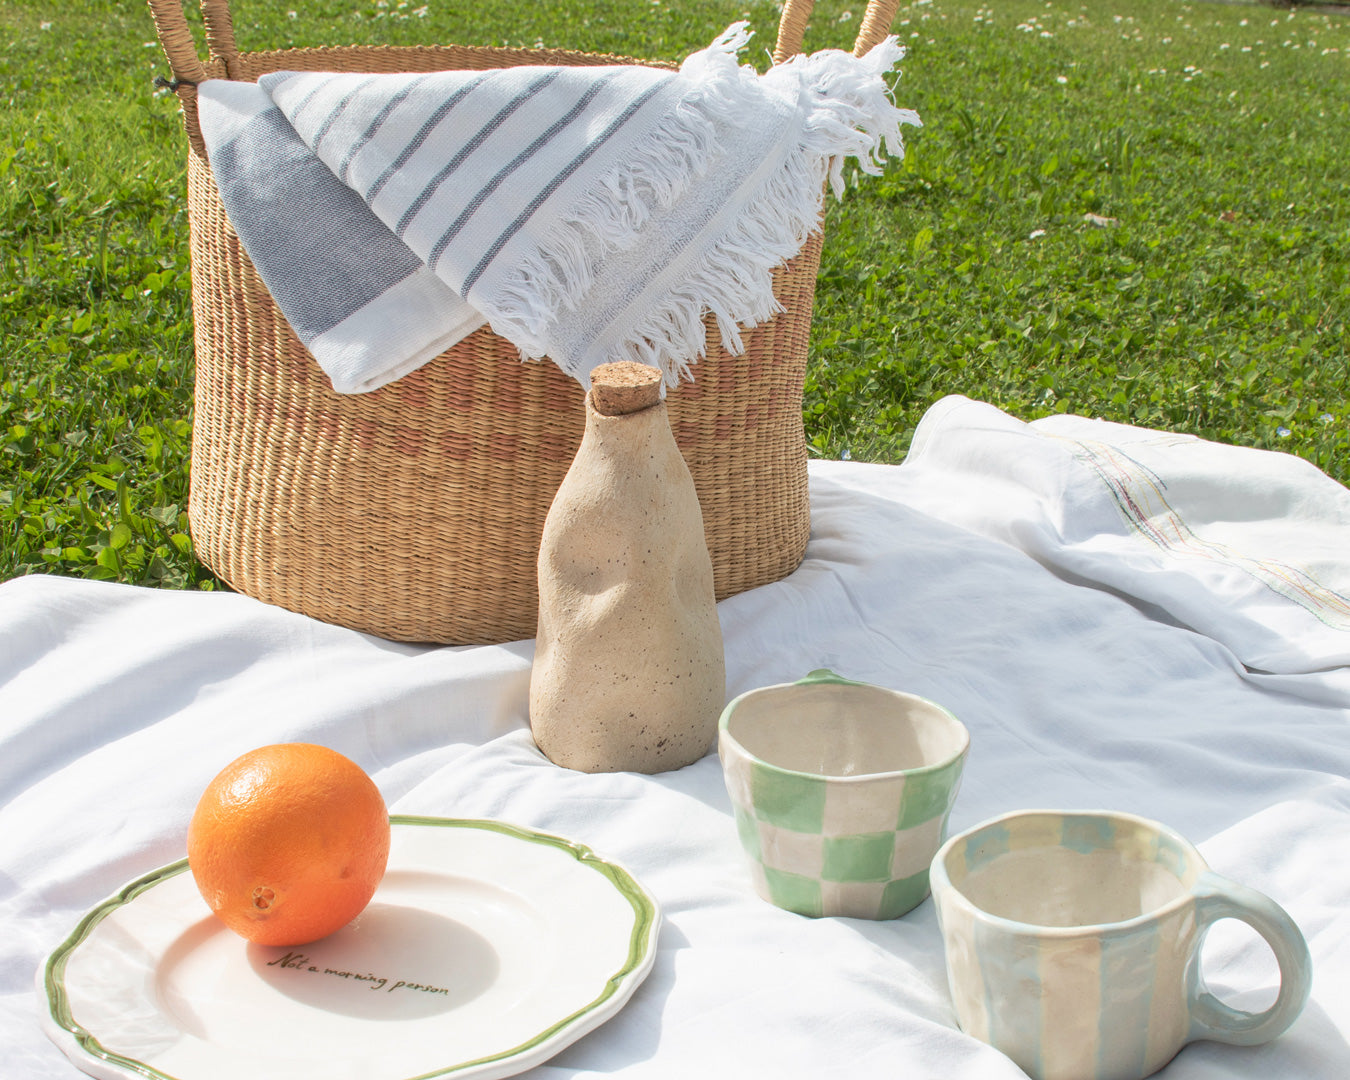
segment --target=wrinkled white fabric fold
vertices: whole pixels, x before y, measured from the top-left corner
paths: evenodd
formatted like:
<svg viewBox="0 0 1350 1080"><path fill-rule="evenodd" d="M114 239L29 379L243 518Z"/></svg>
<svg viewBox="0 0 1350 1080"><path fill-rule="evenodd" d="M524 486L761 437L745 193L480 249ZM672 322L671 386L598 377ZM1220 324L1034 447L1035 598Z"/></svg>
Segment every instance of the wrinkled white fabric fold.
<svg viewBox="0 0 1350 1080"><path fill-rule="evenodd" d="M1297 458L1072 417L1024 423L990 406L954 397L929 410L913 456L901 466L811 462L812 531L804 562L790 577L720 602L729 697L821 669L923 695L950 708L970 730L971 749L949 827L955 832L1017 807L1114 808L1161 820L1195 842L1214 870L1271 895L1304 930L1316 970L1308 1010L1280 1039L1257 1049L1193 1043L1165 1068L1166 1080L1341 1080L1350 1073L1350 788L1350 630L1318 617L1350 592L1350 493ZM529 737L528 698L533 641L457 649L390 643L232 594L208 594L40 576L0 583L0 1056L5 1080L77 1080L81 1076L38 1026L46 995L33 986L44 961L90 909L127 882L184 856L187 821L206 782L239 753L270 742L311 741L334 747L369 770L394 813L498 819L566 837L628 867L664 911L653 972L619 1013L529 1076L658 1080L704 1074L822 1080L899 1076L964 1080L1026 1080L1015 1063L959 1030L950 1005L941 936L930 901L893 922L800 918L756 896L716 753L670 774L579 774L550 764ZM1210 931L1201 961L1208 983L1237 1007L1257 1011L1274 999L1275 961L1258 936L1227 919ZM1121 477L1148 477L1194 537L1223 547L1223 560L1158 545L1120 514L1112 490ZM182 978L166 998L176 1024L229 1024L235 1005ZM1308 592L1290 596L1253 582L1250 562L1300 568ZM195 929L174 947L180 973L210 930L205 904ZM1084 454L1137 462L1125 473L1091 467ZM261 1008L282 988L257 969ZM457 956L432 961L454 981ZM1258 651L1284 640L1283 659ZM153 1019L128 1014L133 1033Z"/></svg>

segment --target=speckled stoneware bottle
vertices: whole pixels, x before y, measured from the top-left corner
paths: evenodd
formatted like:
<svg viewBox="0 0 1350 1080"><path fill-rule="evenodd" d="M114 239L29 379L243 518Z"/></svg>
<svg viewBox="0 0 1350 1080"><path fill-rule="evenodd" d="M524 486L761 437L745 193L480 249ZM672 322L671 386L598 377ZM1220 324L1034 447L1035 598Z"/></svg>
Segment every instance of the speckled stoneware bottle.
<svg viewBox="0 0 1350 1080"><path fill-rule="evenodd" d="M556 495L545 521L538 564L539 618L530 692L530 721L536 743L557 765L588 772L618 771L661 772L693 763L711 749L725 695L725 660L701 512L692 478L671 432L657 369L632 362L597 366L586 402L586 428L579 450Z"/></svg>

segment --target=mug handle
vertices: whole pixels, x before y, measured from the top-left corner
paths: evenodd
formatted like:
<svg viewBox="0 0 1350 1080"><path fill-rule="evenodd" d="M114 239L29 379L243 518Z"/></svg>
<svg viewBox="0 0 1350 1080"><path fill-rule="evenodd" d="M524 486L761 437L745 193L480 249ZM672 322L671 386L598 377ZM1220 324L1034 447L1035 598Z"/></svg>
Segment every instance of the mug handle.
<svg viewBox="0 0 1350 1080"><path fill-rule="evenodd" d="M1309 996L1311 981L1311 961L1305 938L1288 914L1275 902L1260 892L1207 870L1199 878L1193 890L1199 932L1189 983L1190 1028L1187 1040L1207 1039L1239 1045L1262 1044L1282 1034L1299 1015ZM1230 1007L1208 991L1199 972L1199 945L1210 926L1223 918L1235 918L1248 924L1264 938L1276 957L1280 973L1280 987L1275 1003L1263 1012L1252 1013Z"/></svg>
<svg viewBox="0 0 1350 1080"><path fill-rule="evenodd" d="M813 670L797 681L794 685L806 685L827 684L861 686L869 685L842 676L827 668L819 668Z"/></svg>

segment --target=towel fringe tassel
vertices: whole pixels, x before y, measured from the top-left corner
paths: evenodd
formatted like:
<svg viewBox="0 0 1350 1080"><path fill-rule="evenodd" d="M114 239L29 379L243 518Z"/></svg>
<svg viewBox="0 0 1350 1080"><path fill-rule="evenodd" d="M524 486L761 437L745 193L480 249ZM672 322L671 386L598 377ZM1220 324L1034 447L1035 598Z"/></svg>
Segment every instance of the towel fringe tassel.
<svg viewBox="0 0 1350 1080"><path fill-rule="evenodd" d="M634 359L661 368L670 386L692 377L691 366L706 353L703 313L714 313L724 349L735 355L743 351L739 328L759 325L782 309L773 295L772 270L797 253L820 220L820 194L827 179L837 199L845 191L844 166L849 158L867 175L879 174L887 158L904 157L900 124L921 125L916 113L894 106L885 76L905 54L895 37L889 37L860 58L835 49L794 58L761 76L736 59L751 37L746 23L736 23L707 48L686 58L680 73L694 84L676 109L674 121L599 184L502 285L493 311L484 310L497 333L518 343L523 360L545 358L544 332L564 310L575 310L594 281L596 268L607 255L630 248L650 215L675 204L693 180L715 165L718 126L741 121L765 79L778 91L803 97L807 105L798 143L787 151L783 162L750 197L741 216L680 283L659 302L625 342L589 363ZM569 372L588 386L588 371Z"/></svg>

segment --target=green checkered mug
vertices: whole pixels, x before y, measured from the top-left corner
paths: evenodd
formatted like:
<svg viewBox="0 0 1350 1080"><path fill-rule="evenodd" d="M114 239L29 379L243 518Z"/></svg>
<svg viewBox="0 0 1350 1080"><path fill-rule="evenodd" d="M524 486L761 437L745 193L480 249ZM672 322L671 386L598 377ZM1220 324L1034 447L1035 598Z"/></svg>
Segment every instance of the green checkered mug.
<svg viewBox="0 0 1350 1080"><path fill-rule="evenodd" d="M853 681L821 669L796 682L754 689L731 700L720 717L718 748L739 834L759 895L780 907L805 915L889 919L906 914L929 894L929 864L943 841L969 745L969 731L948 710L915 695Z"/></svg>

